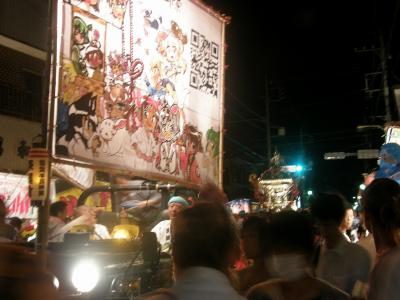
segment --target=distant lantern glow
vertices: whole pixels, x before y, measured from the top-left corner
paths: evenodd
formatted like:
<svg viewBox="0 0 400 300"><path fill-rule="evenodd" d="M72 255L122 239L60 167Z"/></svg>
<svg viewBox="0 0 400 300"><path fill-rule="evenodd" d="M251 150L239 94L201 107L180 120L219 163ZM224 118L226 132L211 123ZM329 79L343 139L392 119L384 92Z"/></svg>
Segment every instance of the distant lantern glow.
<svg viewBox="0 0 400 300"><path fill-rule="evenodd" d="M365 190L366 186L365 184L360 184L359 188L361 189L359 190Z"/></svg>
<svg viewBox="0 0 400 300"><path fill-rule="evenodd" d="M308 190L307 193L308 197L309 196L313 195L313 191L312 190Z"/></svg>

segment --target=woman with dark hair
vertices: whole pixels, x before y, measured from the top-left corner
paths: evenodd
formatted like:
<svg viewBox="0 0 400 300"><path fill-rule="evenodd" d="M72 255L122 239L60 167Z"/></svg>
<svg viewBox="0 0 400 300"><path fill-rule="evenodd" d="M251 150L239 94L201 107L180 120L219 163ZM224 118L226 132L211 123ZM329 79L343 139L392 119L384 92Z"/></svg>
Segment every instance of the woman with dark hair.
<svg viewBox="0 0 400 300"><path fill-rule="evenodd" d="M386 178L381 178L373 181L365 190L362 199L365 221L367 229L372 232L377 252L377 261L370 278L370 284L368 296L368 300L393 299L398 299L400 294L400 255L399 240L400 216L400 186L396 181Z"/></svg>
<svg viewBox="0 0 400 300"><path fill-rule="evenodd" d="M314 239L312 225L308 217L303 213L292 211L284 211L272 217L271 224L272 242L272 262L277 278L256 285L251 288L247 294L248 300L304 300L337 299L350 299L349 295L326 282L313 276L312 267L312 258L314 247Z"/></svg>

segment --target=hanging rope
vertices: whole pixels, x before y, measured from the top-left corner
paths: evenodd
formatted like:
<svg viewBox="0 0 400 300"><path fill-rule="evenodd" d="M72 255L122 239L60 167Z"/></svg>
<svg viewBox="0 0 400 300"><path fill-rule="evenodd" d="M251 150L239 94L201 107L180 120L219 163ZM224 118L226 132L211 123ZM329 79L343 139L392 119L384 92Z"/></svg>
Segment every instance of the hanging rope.
<svg viewBox="0 0 400 300"><path fill-rule="evenodd" d="M131 88L131 92L132 94L135 83L135 80L139 77L140 77L142 73L144 68L144 64L143 63L140 59L134 58L134 28L133 23L134 15L133 6L134 8L133 1L135 0L129 0L129 4L130 24L130 66Z"/></svg>

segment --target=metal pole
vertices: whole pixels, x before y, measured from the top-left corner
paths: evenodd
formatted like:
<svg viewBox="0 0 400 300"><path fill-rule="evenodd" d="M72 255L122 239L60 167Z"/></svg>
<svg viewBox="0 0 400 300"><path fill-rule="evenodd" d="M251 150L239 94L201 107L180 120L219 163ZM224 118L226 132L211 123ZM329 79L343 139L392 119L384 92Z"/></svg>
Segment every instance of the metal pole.
<svg viewBox="0 0 400 300"><path fill-rule="evenodd" d="M53 72L55 61L52 61L53 50L53 46L55 30L54 29L56 25L54 18L55 10L57 9L56 0L49 0L48 4L47 19L47 59L45 65L45 69L44 80L42 88L43 92L42 99L42 105L43 109L42 114L42 146L46 145L47 150L49 151L50 147L47 135L48 133L48 116L49 112L48 101L52 96L54 89L53 84L49 85L52 77L51 74ZM51 170L51 162L49 162L47 172L48 172L47 193L44 203L38 206L38 221L36 245L36 253L41 263L45 266L47 265L47 256L46 256L48 241L48 230L49 208L49 202Z"/></svg>
<svg viewBox="0 0 400 300"><path fill-rule="evenodd" d="M224 101L225 91L225 59L226 45L224 44L223 48L221 52L221 64L222 72L220 82L220 103L219 107L220 113L220 128L219 145L218 168L218 185L222 190L223 186L224 159L224 118L225 110L224 105L225 105ZM224 21L222 25L221 39L225 43L225 33L227 22Z"/></svg>

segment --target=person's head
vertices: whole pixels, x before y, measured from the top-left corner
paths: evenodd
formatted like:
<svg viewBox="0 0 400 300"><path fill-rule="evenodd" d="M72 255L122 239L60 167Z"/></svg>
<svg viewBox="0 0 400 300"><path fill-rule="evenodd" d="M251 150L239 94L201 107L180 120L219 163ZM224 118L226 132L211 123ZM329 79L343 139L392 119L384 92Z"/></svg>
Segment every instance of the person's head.
<svg viewBox="0 0 400 300"><path fill-rule="evenodd" d="M202 188L199 193L199 200L202 201L209 201L217 203L224 205L228 202L228 198L224 192L220 189L213 183L206 183Z"/></svg>
<svg viewBox="0 0 400 300"><path fill-rule="evenodd" d="M96 224L97 220L96 221L97 215L97 214L101 212L102 210L102 208L92 207L86 205L83 205L76 207L74 211L74 217L77 218L83 216L87 217L85 221L86 225L92 225Z"/></svg>
<svg viewBox="0 0 400 300"><path fill-rule="evenodd" d="M321 193L316 196L312 202L311 207L311 211L316 220L320 226L321 232L325 237L329 236L333 233L339 231L340 224L342 223L345 213L346 208L345 207L346 200L341 194L337 193Z"/></svg>
<svg viewBox="0 0 400 300"><path fill-rule="evenodd" d="M252 259L262 257L267 254L268 250L268 242L267 240L269 235L268 232L267 222L264 218L257 216L251 216L244 221L241 228L240 235L242 248L247 258Z"/></svg>
<svg viewBox="0 0 400 300"><path fill-rule="evenodd" d="M50 205L50 216L57 217L63 220L65 220L67 216L67 205L65 202L61 201L56 201Z"/></svg>
<svg viewBox="0 0 400 300"><path fill-rule="evenodd" d="M168 202L168 214L170 219L173 220L174 220L179 213L184 209L190 206L189 205L189 204L183 197L179 196L172 196Z"/></svg>
<svg viewBox="0 0 400 300"><path fill-rule="evenodd" d="M294 280L300 278L309 272L314 248L314 239L312 223L309 216L303 212L287 211L283 211L271 217L271 230L272 252L273 252L272 259L273 267L279 277L285 280Z"/></svg>
<svg viewBox="0 0 400 300"><path fill-rule="evenodd" d="M12 217L11 219L10 217L9 224L12 226L17 230L20 231L20 230L22 226L23 221L20 218L16 217Z"/></svg>
<svg viewBox="0 0 400 300"><path fill-rule="evenodd" d="M177 216L175 221L174 236L172 240L172 254L175 267L178 273L190 267L200 266L212 268L228 273L229 268L239 256L239 240L238 235L233 218L225 207L219 203L208 201L199 201L192 206L184 210Z"/></svg>
<svg viewBox="0 0 400 300"><path fill-rule="evenodd" d="M270 225L272 246L272 250L275 255L280 254L290 254L292 253L301 254L311 259L314 247L314 239L312 223L310 217L305 212L287 211L283 211L272 216Z"/></svg>
<svg viewBox="0 0 400 300"><path fill-rule="evenodd" d="M353 223L354 219L354 212L350 204L348 203L346 203L345 208L345 214L340 226L340 230L343 232L352 228Z"/></svg>
<svg viewBox="0 0 400 300"><path fill-rule="evenodd" d="M381 178L379 179L375 179L365 190L361 200L364 213L365 222L367 229L371 231L375 234L377 230L391 232L400 227L400 186L396 181L386 178Z"/></svg>

